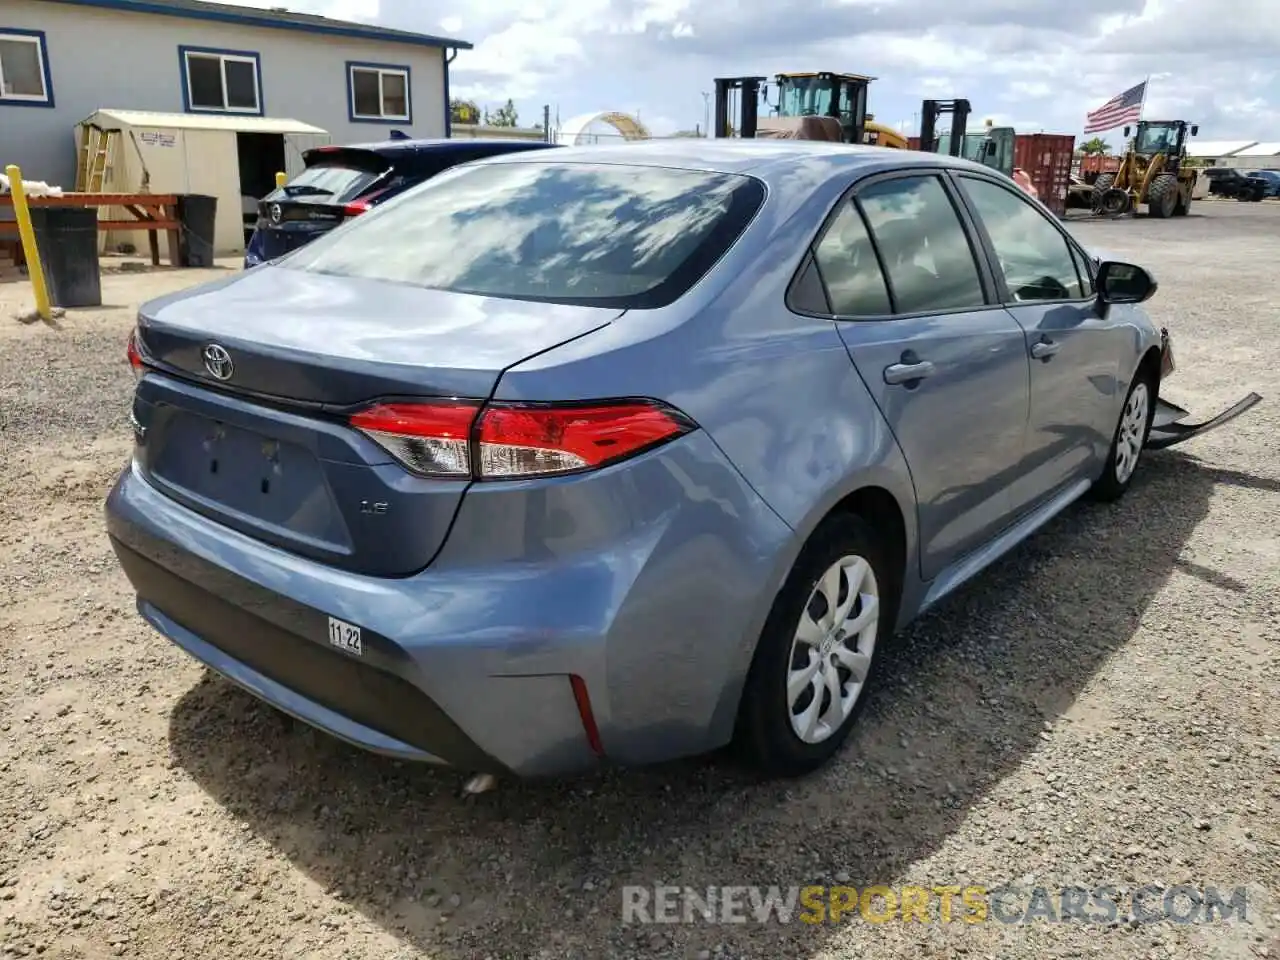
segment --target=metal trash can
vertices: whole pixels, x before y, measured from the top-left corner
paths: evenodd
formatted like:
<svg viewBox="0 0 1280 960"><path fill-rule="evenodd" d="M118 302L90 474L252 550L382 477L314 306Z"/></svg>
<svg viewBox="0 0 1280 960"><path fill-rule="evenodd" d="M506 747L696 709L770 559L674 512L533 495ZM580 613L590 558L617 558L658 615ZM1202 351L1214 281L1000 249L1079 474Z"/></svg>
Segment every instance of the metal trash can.
<svg viewBox="0 0 1280 960"><path fill-rule="evenodd" d="M30 215L52 305L65 308L102 306L102 295L98 243L97 209L93 207L70 207L31 205Z"/></svg>
<svg viewBox="0 0 1280 960"><path fill-rule="evenodd" d="M177 211L180 223L179 260L181 267L209 268L214 266L214 244L217 198L213 196L187 194L178 196Z"/></svg>

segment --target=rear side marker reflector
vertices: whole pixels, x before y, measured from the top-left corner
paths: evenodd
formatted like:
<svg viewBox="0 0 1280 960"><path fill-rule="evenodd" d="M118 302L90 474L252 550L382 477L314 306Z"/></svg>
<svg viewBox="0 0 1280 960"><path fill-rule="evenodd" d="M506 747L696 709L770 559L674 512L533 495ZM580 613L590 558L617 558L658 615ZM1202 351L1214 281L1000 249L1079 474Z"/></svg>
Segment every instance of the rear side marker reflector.
<svg viewBox="0 0 1280 960"><path fill-rule="evenodd" d="M641 399L573 404L480 404L457 401L378 404L352 415L349 421L416 475L432 477L487 480L516 479L567 474L599 468L636 455L691 431L695 426L686 416L659 402Z"/></svg>
<svg viewBox="0 0 1280 960"><path fill-rule="evenodd" d="M593 753L598 757L604 757L604 750L598 726L594 714L586 684L582 677L575 675L570 675L571 686L582 724L589 745Z"/></svg>

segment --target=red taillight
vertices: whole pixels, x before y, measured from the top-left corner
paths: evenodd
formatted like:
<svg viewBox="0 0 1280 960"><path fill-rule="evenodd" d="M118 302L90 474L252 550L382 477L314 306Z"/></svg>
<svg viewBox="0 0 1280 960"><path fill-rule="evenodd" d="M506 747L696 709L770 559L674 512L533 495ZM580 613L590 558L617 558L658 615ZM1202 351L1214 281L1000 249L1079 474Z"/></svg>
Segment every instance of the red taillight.
<svg viewBox="0 0 1280 960"><path fill-rule="evenodd" d="M598 468L635 455L690 431L695 425L677 411L651 400L626 400L577 404L490 404L481 411L478 404L459 401L379 404L353 415L349 421L399 460L405 467L422 476L493 480L557 475Z"/></svg>
<svg viewBox="0 0 1280 960"><path fill-rule="evenodd" d="M599 467L635 454L688 431L688 421L664 407L648 400L571 406L494 405L485 409L478 427L479 474L483 478L521 477L564 473Z"/></svg>
<svg viewBox="0 0 1280 960"><path fill-rule="evenodd" d="M460 478L470 478L470 436L479 405L465 402L447 403L397 403L379 404L354 414L348 422L367 435L413 472L425 476Z"/></svg>
<svg viewBox="0 0 1280 960"><path fill-rule="evenodd" d="M344 205L344 217L354 217L362 214L371 209L371 204L363 200L348 203Z"/></svg>
<svg viewBox="0 0 1280 960"><path fill-rule="evenodd" d="M129 362L136 379L140 379L145 372L145 363L138 345L136 330L129 335L126 351Z"/></svg>

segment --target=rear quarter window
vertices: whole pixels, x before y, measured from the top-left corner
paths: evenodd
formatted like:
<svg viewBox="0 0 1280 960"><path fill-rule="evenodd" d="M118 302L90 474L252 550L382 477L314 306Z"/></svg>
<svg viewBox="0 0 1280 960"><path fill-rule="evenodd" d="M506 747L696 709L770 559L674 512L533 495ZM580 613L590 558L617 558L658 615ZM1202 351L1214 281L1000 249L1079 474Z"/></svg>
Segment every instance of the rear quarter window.
<svg viewBox="0 0 1280 960"><path fill-rule="evenodd" d="M412 189L345 228L315 241L281 264L283 268L402 283L487 296L639 309L662 306L684 295L732 245L765 200L765 186L754 178L734 174L622 164L565 163L530 161L457 168Z"/></svg>

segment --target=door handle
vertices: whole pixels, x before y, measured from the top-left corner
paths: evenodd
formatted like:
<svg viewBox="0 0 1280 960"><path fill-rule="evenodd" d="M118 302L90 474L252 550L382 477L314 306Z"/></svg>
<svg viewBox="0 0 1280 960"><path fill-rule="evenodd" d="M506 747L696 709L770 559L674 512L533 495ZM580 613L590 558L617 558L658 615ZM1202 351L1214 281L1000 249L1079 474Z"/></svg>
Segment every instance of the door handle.
<svg viewBox="0 0 1280 960"><path fill-rule="evenodd" d="M1033 358L1046 361L1053 357L1060 349L1060 344L1050 340L1045 339L1034 343L1030 349L1030 353Z"/></svg>
<svg viewBox="0 0 1280 960"><path fill-rule="evenodd" d="M935 372L935 365L928 361L894 363L888 366L883 371L884 382L891 385L906 384L929 377Z"/></svg>

